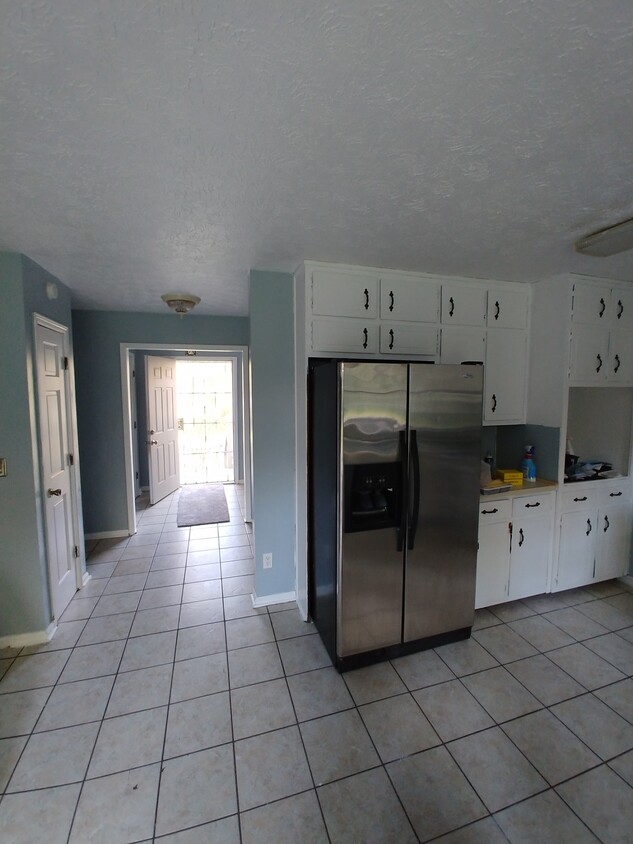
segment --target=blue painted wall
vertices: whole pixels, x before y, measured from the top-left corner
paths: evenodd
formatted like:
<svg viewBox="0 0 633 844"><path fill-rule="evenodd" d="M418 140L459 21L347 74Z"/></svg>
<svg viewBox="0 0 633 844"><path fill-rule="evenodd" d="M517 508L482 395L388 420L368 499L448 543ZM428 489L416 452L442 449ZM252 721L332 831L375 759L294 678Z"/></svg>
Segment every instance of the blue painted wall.
<svg viewBox="0 0 633 844"><path fill-rule="evenodd" d="M294 351L294 304L292 275L274 272L252 271L250 277L250 310L253 467L253 507L256 569L255 578L255 591L258 598L295 591L295 454ZM273 553L273 568L262 569L262 554Z"/></svg>
<svg viewBox="0 0 633 844"><path fill-rule="evenodd" d="M45 630L51 620L44 539L39 508L39 472L33 358L33 313L38 313L67 326L71 324L70 293L67 287L25 256L14 253L0 253L0 287L3 293L3 306L0 312L0 454L7 459L7 477L0 480L0 637ZM46 295L46 284L51 281L57 285L58 298L50 301Z"/></svg>
<svg viewBox="0 0 633 844"><path fill-rule="evenodd" d="M82 479L84 523L86 534L127 530L126 488L120 369L120 343L148 344L159 343L179 345L249 345L249 320L242 317L216 317L191 314L182 319L171 313L162 314L92 311L73 311L73 328L79 441Z"/></svg>

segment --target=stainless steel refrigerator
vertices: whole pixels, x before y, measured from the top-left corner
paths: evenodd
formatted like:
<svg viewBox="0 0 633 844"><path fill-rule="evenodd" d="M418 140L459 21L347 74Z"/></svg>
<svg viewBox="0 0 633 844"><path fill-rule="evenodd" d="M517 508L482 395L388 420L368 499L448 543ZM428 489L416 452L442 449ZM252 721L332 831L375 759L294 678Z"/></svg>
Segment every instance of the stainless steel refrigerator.
<svg viewBox="0 0 633 844"><path fill-rule="evenodd" d="M482 367L473 365L431 365L419 363L364 362L311 359L309 369L309 452L308 457L310 600L310 614L336 667L343 670L469 636L474 614L481 448Z"/></svg>

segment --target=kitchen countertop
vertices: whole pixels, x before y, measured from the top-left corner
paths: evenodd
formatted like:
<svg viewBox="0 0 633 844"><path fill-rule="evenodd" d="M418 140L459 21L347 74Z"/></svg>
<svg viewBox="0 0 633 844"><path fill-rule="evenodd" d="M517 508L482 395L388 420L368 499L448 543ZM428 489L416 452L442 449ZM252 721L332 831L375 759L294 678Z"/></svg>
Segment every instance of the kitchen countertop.
<svg viewBox="0 0 633 844"><path fill-rule="evenodd" d="M513 487L507 491L489 494L480 494L480 500L489 501L496 499L500 499L518 496L536 492L552 491L557 489L559 485L557 482L549 480L537 478L534 482L524 482L521 487Z"/></svg>

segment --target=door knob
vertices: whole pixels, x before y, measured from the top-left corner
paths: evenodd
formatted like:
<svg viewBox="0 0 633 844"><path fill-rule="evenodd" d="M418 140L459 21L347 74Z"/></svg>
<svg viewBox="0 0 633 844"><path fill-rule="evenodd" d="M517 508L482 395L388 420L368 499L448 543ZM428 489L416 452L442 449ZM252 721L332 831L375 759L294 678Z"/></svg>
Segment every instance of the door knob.
<svg viewBox="0 0 633 844"><path fill-rule="evenodd" d="M48 495L51 496L61 496L62 492L61 488L57 488L59 489L48 489Z"/></svg>
<svg viewBox="0 0 633 844"><path fill-rule="evenodd" d="M158 441L154 439L150 439L152 440L148 440L147 443L149 445L154 445L158 444Z"/></svg>

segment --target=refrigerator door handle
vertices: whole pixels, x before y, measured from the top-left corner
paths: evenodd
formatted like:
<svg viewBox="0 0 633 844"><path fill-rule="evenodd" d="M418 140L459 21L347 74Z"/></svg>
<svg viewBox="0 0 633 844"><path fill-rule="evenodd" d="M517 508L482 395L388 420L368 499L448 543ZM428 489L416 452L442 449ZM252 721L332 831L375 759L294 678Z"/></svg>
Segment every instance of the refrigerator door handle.
<svg viewBox="0 0 633 844"><path fill-rule="evenodd" d="M405 435L405 431L400 431L398 436L400 461L402 470L402 487L407 477L407 452ZM404 539L406 532L407 514L405 506L401 503L400 512L400 523L397 532L397 552L402 551L404 546Z"/></svg>
<svg viewBox="0 0 633 844"><path fill-rule="evenodd" d="M413 550L415 542L419 513L420 501L420 464L416 430L412 429L410 432L411 472L413 479L413 489L412 504L408 528L408 541L407 546L408 550Z"/></svg>

